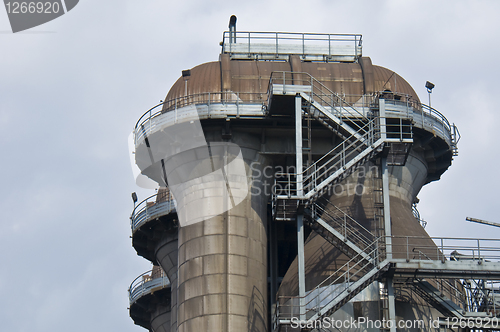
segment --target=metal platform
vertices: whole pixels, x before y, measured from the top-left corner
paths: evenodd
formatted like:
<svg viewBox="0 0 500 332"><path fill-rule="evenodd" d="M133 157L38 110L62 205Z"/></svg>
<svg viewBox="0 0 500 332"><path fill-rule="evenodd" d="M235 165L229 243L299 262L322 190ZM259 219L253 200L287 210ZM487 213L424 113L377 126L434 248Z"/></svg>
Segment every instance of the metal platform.
<svg viewBox="0 0 500 332"><path fill-rule="evenodd" d="M231 59L239 59L246 60L250 59L273 60L278 60L283 61L288 60L290 55L297 55L306 61L349 62L356 62L362 55L362 36L357 34L329 34L307 33L269 32L227 31L223 33L222 50L222 54L229 54Z"/></svg>
<svg viewBox="0 0 500 332"><path fill-rule="evenodd" d="M130 218L131 224L132 234L144 224L150 220L172 213L175 213L175 201L170 194L167 198L161 201L157 202L158 198L158 194L155 194L148 197L135 206Z"/></svg>

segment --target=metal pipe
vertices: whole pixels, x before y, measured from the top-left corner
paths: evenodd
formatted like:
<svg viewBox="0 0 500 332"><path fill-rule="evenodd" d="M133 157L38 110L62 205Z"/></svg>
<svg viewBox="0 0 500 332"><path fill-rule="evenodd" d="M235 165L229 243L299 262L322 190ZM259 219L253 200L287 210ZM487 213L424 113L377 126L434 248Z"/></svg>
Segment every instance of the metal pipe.
<svg viewBox="0 0 500 332"><path fill-rule="evenodd" d="M230 18L229 25L229 43L236 43L236 25L237 17L234 15L233 14Z"/></svg>

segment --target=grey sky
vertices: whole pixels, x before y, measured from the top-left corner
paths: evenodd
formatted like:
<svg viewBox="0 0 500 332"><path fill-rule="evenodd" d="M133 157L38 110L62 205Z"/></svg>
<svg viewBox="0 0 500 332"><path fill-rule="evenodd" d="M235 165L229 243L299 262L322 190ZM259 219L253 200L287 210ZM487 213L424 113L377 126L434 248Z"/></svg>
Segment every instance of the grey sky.
<svg viewBox="0 0 500 332"><path fill-rule="evenodd" d="M150 268L150 264L136 255L130 240L129 216L132 208L131 192L138 191L140 201L147 192L135 187L127 151L127 138L135 123L146 110L162 100L183 69L218 59L220 41L231 14L238 15L237 30L349 33L363 33L363 54L372 58L373 63L396 71L414 87L422 101L428 103L424 85L426 80L436 83L431 104L458 126L462 135L456 160L440 181L426 186L419 195L419 210L428 223L427 230L431 236L499 237L500 229L465 222L465 217L470 216L500 222L496 215L499 160L496 143L500 115L498 101L500 67L495 59L499 51L500 22L500 2L496 1L295 1L237 1L82 0L71 12L53 21L22 33L11 34L6 12L0 8L0 145L2 153L1 173L0 228L0 330L5 331L75 331L146 331L134 325L128 314L127 288L133 279Z"/></svg>

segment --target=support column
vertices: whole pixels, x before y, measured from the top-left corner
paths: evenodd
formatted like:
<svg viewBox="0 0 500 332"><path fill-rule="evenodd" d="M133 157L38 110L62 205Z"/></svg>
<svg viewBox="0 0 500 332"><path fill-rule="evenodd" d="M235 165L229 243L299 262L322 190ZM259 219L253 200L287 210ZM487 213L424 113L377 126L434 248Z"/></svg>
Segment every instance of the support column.
<svg viewBox="0 0 500 332"><path fill-rule="evenodd" d="M389 173L387 165L387 158L382 156L381 161L382 183L383 196L384 210L384 227L385 233L386 255L386 259L392 259L392 238L390 210L389 182ZM380 128L381 138L385 140L387 137L386 125L385 104L385 99L379 99L379 106Z"/></svg>
<svg viewBox="0 0 500 332"><path fill-rule="evenodd" d="M305 293L306 295L305 286L305 269L304 246L304 238L303 215L298 213L297 218L297 235L298 253L297 258L298 256L298 272L299 288L300 320L305 322Z"/></svg>
<svg viewBox="0 0 500 332"><path fill-rule="evenodd" d="M303 178L302 173L303 162L302 147L302 98L298 93L295 98L295 134L296 146L295 150L296 154L296 171L297 177L296 175L297 187L297 196L303 196L303 189L302 182Z"/></svg>
<svg viewBox="0 0 500 332"><path fill-rule="evenodd" d="M297 233L298 255L298 270L299 288L300 320L305 321L305 271L304 248L304 237L303 216L302 212L296 216L297 222ZM302 173L303 160L302 149L302 98L298 93L295 98L295 119L296 159L296 168L297 194L298 198L303 196L303 189L302 182L303 178Z"/></svg>
<svg viewBox="0 0 500 332"><path fill-rule="evenodd" d="M277 241L277 237L276 222L271 222L268 224L269 234L269 239L268 243L269 247L269 260L270 280L271 278L270 287L270 307L275 310L276 301L278 285L277 283L278 271ZM267 219L272 220L272 216L271 218ZM271 313L274 314L274 311Z"/></svg>
<svg viewBox="0 0 500 332"><path fill-rule="evenodd" d="M389 317L387 318L391 321L392 321L390 329L391 332L396 332L396 322L395 305L394 294L393 279L391 278L387 278L388 301L388 311Z"/></svg>
<svg viewBox="0 0 500 332"><path fill-rule="evenodd" d="M386 157L382 157L381 160L382 182L383 197L384 209L384 228L385 234L386 256L387 259L392 259L392 238L390 210L389 182L389 173L387 165L387 161Z"/></svg>
<svg viewBox="0 0 500 332"><path fill-rule="evenodd" d="M389 171L387 165L387 158L382 156L381 161L382 183L384 210L384 227L385 233L386 255L386 259L392 259L392 229L390 211L389 179ZM390 329L391 332L396 332L396 322L395 305L393 279L391 278L387 278L388 302L388 312L389 316L388 318L392 323ZM380 128L381 138L385 140L387 137L386 116L385 111L385 99L379 99L379 106Z"/></svg>

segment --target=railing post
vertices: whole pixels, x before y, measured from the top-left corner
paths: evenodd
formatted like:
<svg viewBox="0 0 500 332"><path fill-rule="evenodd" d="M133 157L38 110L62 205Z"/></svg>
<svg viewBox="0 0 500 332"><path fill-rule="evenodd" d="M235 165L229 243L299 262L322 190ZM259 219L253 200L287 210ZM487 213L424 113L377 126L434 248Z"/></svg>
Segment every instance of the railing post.
<svg viewBox="0 0 500 332"><path fill-rule="evenodd" d="M279 53L278 48L278 32L276 32L276 56L277 58Z"/></svg>
<svg viewBox="0 0 500 332"><path fill-rule="evenodd" d="M398 119L400 120L400 129L399 127L400 133L400 141L403 141L403 125L402 118Z"/></svg>
<svg viewBox="0 0 500 332"><path fill-rule="evenodd" d="M236 104L237 109L237 113L236 117L239 118L240 114L239 109L239 102L240 98L239 97L239 92L236 93L237 97Z"/></svg>
<svg viewBox="0 0 500 332"><path fill-rule="evenodd" d="M177 98L175 99L174 108L175 106L174 114L175 116L174 123L177 123Z"/></svg>
<svg viewBox="0 0 500 332"><path fill-rule="evenodd" d="M409 238L407 235L406 240L406 249L407 257L406 259L408 263L409 261Z"/></svg>
<svg viewBox="0 0 500 332"><path fill-rule="evenodd" d="M319 313L320 311L320 307L321 303L320 298L320 293L318 290L318 293L316 297L316 313Z"/></svg>
<svg viewBox="0 0 500 332"><path fill-rule="evenodd" d="M358 46L357 41L357 37L355 34L355 40L354 40L355 42L354 46L355 50L355 60L358 58L357 53L357 48Z"/></svg>
<svg viewBox="0 0 500 332"><path fill-rule="evenodd" d="M424 104L421 104L421 112L422 124L422 128L426 129L425 128L424 113Z"/></svg>
<svg viewBox="0 0 500 332"><path fill-rule="evenodd" d="M304 57L305 55L305 36L303 32L302 35L302 43L303 50L302 52Z"/></svg>
<svg viewBox="0 0 500 332"><path fill-rule="evenodd" d="M329 50L329 56L328 60L331 59L331 36L332 35L328 34L328 38Z"/></svg>
<svg viewBox="0 0 500 332"><path fill-rule="evenodd" d="M314 172L313 174L314 188L318 187L317 186L317 166L315 162L314 167L314 171L312 172Z"/></svg>
<svg viewBox="0 0 500 332"><path fill-rule="evenodd" d="M347 240L347 223L346 216L344 213L343 220L343 231L344 239Z"/></svg>
<svg viewBox="0 0 500 332"><path fill-rule="evenodd" d="M152 116L152 111L150 108L149 113L149 135L152 131L152 126L151 122Z"/></svg>
<svg viewBox="0 0 500 332"><path fill-rule="evenodd" d="M385 140L387 139L387 130L386 123L385 104L385 99L380 98L379 101L379 116L380 130L381 138Z"/></svg>
<svg viewBox="0 0 500 332"><path fill-rule="evenodd" d="M144 280L142 280L141 285L141 294L144 294L145 288L145 284Z"/></svg>
<svg viewBox="0 0 500 332"><path fill-rule="evenodd" d="M291 177L290 173L287 173L288 183L288 196L290 199L291 195Z"/></svg>
<svg viewBox="0 0 500 332"><path fill-rule="evenodd" d="M251 49L250 44L251 46L251 34L252 33L248 32L248 53L250 54Z"/></svg>
<svg viewBox="0 0 500 332"><path fill-rule="evenodd" d="M444 240L445 239L441 238L441 249L442 263L446 262L445 261L444 250Z"/></svg>
<svg viewBox="0 0 500 332"><path fill-rule="evenodd" d="M347 266L347 271L346 271L347 273L345 279L345 284L346 286L344 287L348 288L349 287L348 285L350 278L350 261L348 261Z"/></svg>
<svg viewBox="0 0 500 332"><path fill-rule="evenodd" d="M339 110L339 115L340 123L342 126L343 120L343 116L342 112L343 108L343 100L344 99L340 98L339 107L340 105Z"/></svg>

